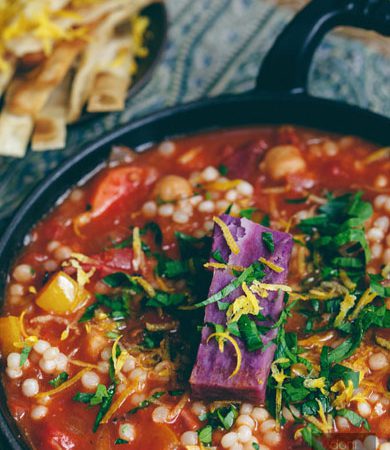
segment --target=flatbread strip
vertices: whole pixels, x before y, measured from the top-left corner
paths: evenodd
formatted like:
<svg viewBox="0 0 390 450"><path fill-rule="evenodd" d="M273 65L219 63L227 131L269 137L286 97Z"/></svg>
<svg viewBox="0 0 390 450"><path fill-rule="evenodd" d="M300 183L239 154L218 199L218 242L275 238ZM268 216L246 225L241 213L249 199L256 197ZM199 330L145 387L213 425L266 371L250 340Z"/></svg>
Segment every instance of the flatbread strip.
<svg viewBox="0 0 390 450"><path fill-rule="evenodd" d="M2 96L11 80L14 74L15 70L15 60L13 59L9 61L8 62L8 66L4 70L0 70L0 97Z"/></svg>
<svg viewBox="0 0 390 450"><path fill-rule="evenodd" d="M121 9L115 11L106 17L102 24L96 28L92 34L91 39L83 55L82 60L76 73L73 83L70 98L68 121L70 123L77 121L82 111L83 106L88 99L92 91L94 81L99 65L95 62L99 61L102 50L111 39L117 26L130 17L149 4L153 3L153 0L134 0L123 5Z"/></svg>
<svg viewBox="0 0 390 450"><path fill-rule="evenodd" d="M36 118L35 122L34 133L32 139L32 151L41 151L61 149L65 147L66 143L66 119L67 113L68 95L71 78L69 74L60 86L56 88L50 97L47 103Z"/></svg>
<svg viewBox="0 0 390 450"><path fill-rule="evenodd" d="M87 110L90 112L100 112L119 111L124 109L125 105L126 94L131 81L131 66L135 63L134 59L133 40L130 34L126 38L116 39L109 42L107 46L107 52L102 57L100 61L100 67L96 75L88 102Z"/></svg>
<svg viewBox="0 0 390 450"><path fill-rule="evenodd" d="M28 144L33 128L33 120L31 116L27 115L15 115L4 109L0 115L0 155L6 156L17 157L21 158L25 155Z"/></svg>
<svg viewBox="0 0 390 450"><path fill-rule="evenodd" d="M34 74L32 78L21 79L17 79L12 82L6 96L6 104L8 111L14 114L36 116L42 109L48 100L51 94L54 90L63 80L78 55L85 45L85 42L79 40L71 42L63 42L55 49L53 53L44 63L42 67Z"/></svg>

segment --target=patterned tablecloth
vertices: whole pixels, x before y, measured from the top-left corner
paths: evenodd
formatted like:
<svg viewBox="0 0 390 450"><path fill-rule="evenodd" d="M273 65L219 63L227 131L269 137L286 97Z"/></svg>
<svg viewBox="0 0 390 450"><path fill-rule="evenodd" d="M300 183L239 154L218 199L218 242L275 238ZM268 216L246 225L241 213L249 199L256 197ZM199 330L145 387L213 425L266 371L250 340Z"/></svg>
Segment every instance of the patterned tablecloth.
<svg viewBox="0 0 390 450"><path fill-rule="evenodd" d="M10 215L34 185L65 158L73 154L79 145L97 137L109 130L134 118L165 107L207 96L214 96L224 92L239 92L247 90L253 86L259 65L278 34L294 13L289 7L277 6L269 0L166 0L170 19L169 40L163 59L153 77L146 87L128 102L125 111L105 116L72 128L69 133L67 148L62 151L39 153L31 152L22 160L0 157L0 219ZM360 41L346 38L336 34L329 34L316 54L310 77L310 91L315 95L345 100L390 116L390 59L384 57L380 51Z"/></svg>

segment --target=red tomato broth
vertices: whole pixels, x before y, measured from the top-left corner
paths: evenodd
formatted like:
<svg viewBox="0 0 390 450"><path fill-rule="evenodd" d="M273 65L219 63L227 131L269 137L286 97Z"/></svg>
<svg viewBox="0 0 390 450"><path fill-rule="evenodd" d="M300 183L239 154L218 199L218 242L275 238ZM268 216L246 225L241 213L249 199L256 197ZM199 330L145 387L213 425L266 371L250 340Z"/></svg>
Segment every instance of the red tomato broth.
<svg viewBox="0 0 390 450"><path fill-rule="evenodd" d="M124 189L120 199L81 226L75 228L75 218L94 210L97 195L104 204L112 193L109 189L102 193L100 184L121 166L107 166L84 185L77 187L77 200L70 195L31 230L31 242L23 251L14 266L26 264L34 269L33 278L24 284L24 295L11 294L12 285L8 286L3 314L18 316L27 308L24 324L30 335L38 335L72 359L94 364L98 363L100 351L114 342L104 337L95 339L82 323L77 323L87 306L94 302L94 293L103 289L97 275L93 275L86 287L91 295L87 305L63 317L73 324L66 340L59 339L66 328L66 322L50 320L45 324L34 323L34 317L51 315L36 306L34 300L48 277L45 263L53 259L57 266L48 276L60 270L61 258L55 258L56 250L48 252L48 241L55 241L77 253L89 256L100 253L131 236L133 227L142 227L151 220L159 225L163 233L163 249L169 257L177 258L179 253L174 233L178 230L192 236L201 230L206 235L205 223L210 222L215 212L201 212L194 207L189 221L182 223L174 222L171 217L156 215L151 219L142 213L142 205L149 200L155 201L153 189L156 180L166 175L177 175L188 179L196 172L210 166L217 168L244 145L255 142L264 154L258 158L262 162L268 150L278 145L296 145L306 165L305 171L288 174L280 179L273 179L270 172L261 165L246 167L244 160L241 170L249 174L246 180L254 186L254 194L243 200L247 207L257 207L260 211L254 213L254 220L269 214L271 227L283 230L288 226L290 217L301 211L313 211L318 205L315 199L306 203L287 203L285 199L297 199L313 195L323 199L323 189L339 194L361 189L365 191L364 198L372 203L380 195L390 195L390 163L388 159L366 164L361 163L377 146L352 137L341 137L317 131L288 127L254 127L242 129L207 133L174 140L175 150L172 156L163 155L156 146L137 156L132 163L124 165L123 169L134 167L143 173L152 172L152 181L143 184L142 175L135 185ZM10 410L33 447L41 450L60 449L157 449L184 448L180 441L181 434L204 425L190 409L194 401L190 396L182 413L171 423L154 423L152 416L154 404L130 416L125 413L135 406L129 395L108 424L101 425L96 434L91 431L98 409L74 401L73 397L78 391L87 392L78 382L54 397L47 405L48 414L40 420L33 420L30 416L35 400L22 394L21 383L25 378L37 378L42 393L53 388L47 382L58 373L46 374L38 366L39 355L32 351L29 356L30 367L23 369L23 377L15 379L3 376ZM154 308L144 313L137 305L134 315L127 319L122 341L125 346L137 344L146 322L163 323L173 320L167 315L162 315ZM371 432L384 439L390 436L387 404L382 415L373 412L370 419ZM113 443L118 437L119 418L124 417L136 428L135 441L117 446ZM305 447L301 441L292 438L297 428L288 422L282 429L279 442L273 448ZM146 399L154 390L163 391L176 388L170 381L147 379L143 391ZM386 391L388 370L368 373L368 377ZM302 277L296 267L293 255L289 277L289 285L298 285ZM181 398L166 394L157 402L172 408ZM296 329L302 337L301 318L294 314L288 324L288 329ZM372 259L369 270L377 272L383 263L383 255ZM152 274L155 263L147 259L142 272L147 279ZM70 379L83 368L69 363L66 370ZM99 372L100 384L109 385L109 374ZM221 431L215 431L213 444L220 448ZM155 251L155 244L150 235L142 238ZM374 217L369 224L386 213L374 208ZM179 281L169 286L179 291L184 288ZM183 164L179 161L190 152L195 154ZM387 178L386 186L382 186L378 180L380 176ZM351 425L348 432L357 431ZM175 330L179 340L181 335Z"/></svg>

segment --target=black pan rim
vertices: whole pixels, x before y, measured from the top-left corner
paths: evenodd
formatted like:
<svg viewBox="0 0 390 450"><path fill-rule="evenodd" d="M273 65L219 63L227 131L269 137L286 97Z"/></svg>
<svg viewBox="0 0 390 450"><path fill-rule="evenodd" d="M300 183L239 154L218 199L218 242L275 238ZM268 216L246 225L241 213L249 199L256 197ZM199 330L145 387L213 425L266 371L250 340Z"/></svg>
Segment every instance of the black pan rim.
<svg viewBox="0 0 390 450"><path fill-rule="evenodd" d="M72 156L63 162L61 166L52 171L46 179L40 183L24 201L6 229L0 241L0 294L2 298L2 290L8 277L8 268L13 258L8 256L10 252L17 253L13 237L17 234L21 236L26 236L31 228L55 206L55 201L47 205L43 214L35 220L31 220L31 214L36 204L44 199L52 189L56 189L60 179L83 162L96 156L92 163L97 167L105 158L98 158L98 153L109 147L122 138L149 127L151 132L154 126L167 120L171 120L183 118L187 115L198 114L220 108L234 108L236 112L242 108L273 108L273 114L277 117L283 117L283 108L305 108L309 111L321 111L334 113L323 126L312 126L313 118L301 119L295 122L293 116L288 120L276 120L242 123L232 116L232 122L225 126L219 122L217 117L210 121L210 127L199 126L191 124L192 131L185 131L177 134L171 133L163 134L163 139L176 136L198 133L202 131L232 128L237 121L236 127L242 127L250 125L264 125L282 123L289 123L327 131L337 131L342 133L343 127L356 130L353 134L357 135L372 141L369 136L374 136L377 132L380 138L378 143L387 144L390 140L390 119L359 107L346 104L338 101L311 97L304 94L274 93L249 93L238 95L231 94L193 102L159 111L122 126L111 132L87 144ZM6 404L2 404L0 411L0 431L3 435L9 448L13 450L25 450L29 449L8 410ZM53 196L58 200L70 188L77 183L71 182L63 191ZM336 118L341 116L350 121L348 127L343 123L335 123ZM360 123L367 123L367 128L354 128L353 122ZM153 139L146 141L142 138L138 145L153 143ZM79 181L86 176L88 171L79 174ZM257 110L251 109L248 114ZM5 400L4 393L0 393ZM368 128L374 125L374 129Z"/></svg>

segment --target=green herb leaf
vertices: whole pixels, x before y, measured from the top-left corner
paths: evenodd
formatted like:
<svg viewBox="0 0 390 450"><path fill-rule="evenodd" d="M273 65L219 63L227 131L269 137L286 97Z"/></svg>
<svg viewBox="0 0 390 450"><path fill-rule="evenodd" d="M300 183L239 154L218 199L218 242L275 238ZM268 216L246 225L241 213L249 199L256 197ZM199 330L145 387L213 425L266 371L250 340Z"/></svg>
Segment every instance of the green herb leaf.
<svg viewBox="0 0 390 450"><path fill-rule="evenodd" d="M165 393L164 391L160 391L155 393L147 399L141 402L140 402L138 406L132 409L127 413L131 415L132 415L136 413L140 410L147 408L149 406L155 402L153 401L165 395Z"/></svg>
<svg viewBox="0 0 390 450"><path fill-rule="evenodd" d="M25 364L32 349L33 348L29 345L27 345L25 344L21 352L20 357L20 361L19 366L21 367Z"/></svg>
<svg viewBox="0 0 390 450"><path fill-rule="evenodd" d="M255 262L243 271L238 277L234 279L227 285L221 290L211 296L207 299L192 306L195 308L200 308L216 302L221 300L227 296L241 285L245 280L250 279L256 272L257 279L263 278L264 272L262 271L260 263Z"/></svg>
<svg viewBox="0 0 390 450"><path fill-rule="evenodd" d="M115 440L114 444L117 445L124 444L128 444L129 442L129 441L119 438Z"/></svg>
<svg viewBox="0 0 390 450"><path fill-rule="evenodd" d="M286 199L284 201L289 204L300 204L305 203L308 199L309 196L305 196L305 197L296 198L292 198Z"/></svg>
<svg viewBox="0 0 390 450"><path fill-rule="evenodd" d="M170 390L172 391L168 391L168 392L170 396L179 396L183 395L185 391L183 390Z"/></svg>
<svg viewBox="0 0 390 450"><path fill-rule="evenodd" d="M116 382L113 382L107 389L107 396L104 396L99 410L95 420L93 428L93 432L96 432L102 420L109 409L112 403L113 398L116 390Z"/></svg>
<svg viewBox="0 0 390 450"><path fill-rule="evenodd" d="M272 233L270 232L263 232L262 235L262 240L265 246L270 253L273 253L275 248L275 246Z"/></svg>
<svg viewBox="0 0 390 450"><path fill-rule="evenodd" d="M352 425L359 428L363 425L364 428L369 432L370 428L369 424L366 419L360 416L360 415L353 411L348 409L342 409L337 411L337 415L345 417Z"/></svg>
<svg viewBox="0 0 390 450"><path fill-rule="evenodd" d="M212 443L212 429L211 425L207 425L199 430L198 429L198 434L200 442L205 445L208 445Z"/></svg>
<svg viewBox="0 0 390 450"><path fill-rule="evenodd" d="M263 347L263 343L260 337L260 335L256 325L255 321L251 320L248 315L242 315L238 322L238 326L241 336L245 343L245 345L249 352L258 350Z"/></svg>
<svg viewBox="0 0 390 450"><path fill-rule="evenodd" d="M218 170L222 176L226 176L228 173L228 169L226 165L222 164L221 163L218 167Z"/></svg>
<svg viewBox="0 0 390 450"><path fill-rule="evenodd" d="M211 257L216 261L223 264L226 264L226 262L223 258L221 253L219 249L216 250L216 251L212 253Z"/></svg>
<svg viewBox="0 0 390 450"><path fill-rule="evenodd" d="M66 372L61 372L61 373L51 380L50 379L49 384L55 388L59 387L61 385L66 381L68 380L69 376Z"/></svg>
<svg viewBox="0 0 390 450"><path fill-rule="evenodd" d="M260 222L261 225L268 227L270 226L270 216L267 214L265 214Z"/></svg>
<svg viewBox="0 0 390 450"><path fill-rule="evenodd" d="M252 220L253 215L257 210L258 212L258 208L252 207L253 208L249 208L241 210L239 214L240 214L240 216L247 219Z"/></svg>
<svg viewBox="0 0 390 450"><path fill-rule="evenodd" d="M151 349L159 348L161 342L163 338L163 333L159 332L151 332L145 329L143 332L143 340L140 345L144 347L144 348Z"/></svg>

